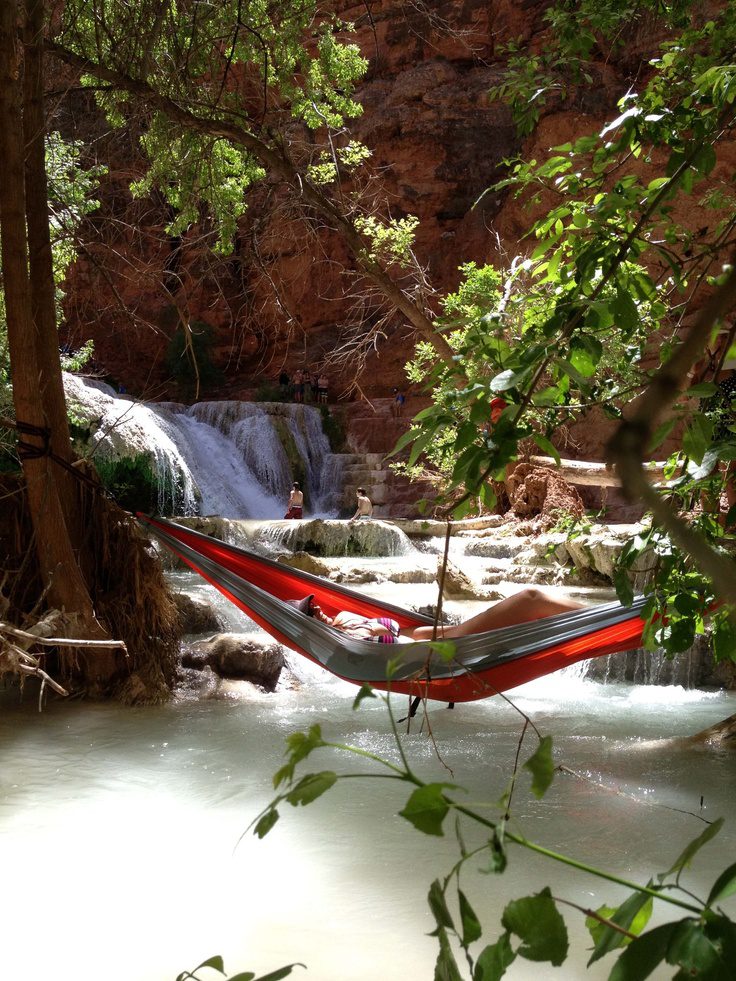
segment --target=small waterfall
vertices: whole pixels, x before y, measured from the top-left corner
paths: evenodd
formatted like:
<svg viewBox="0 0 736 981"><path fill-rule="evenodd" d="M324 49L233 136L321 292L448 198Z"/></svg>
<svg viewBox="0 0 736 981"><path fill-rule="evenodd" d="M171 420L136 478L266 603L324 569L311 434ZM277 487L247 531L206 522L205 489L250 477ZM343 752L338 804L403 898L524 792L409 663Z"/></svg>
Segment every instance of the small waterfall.
<svg viewBox="0 0 736 981"><path fill-rule="evenodd" d="M398 527L378 521L358 521L351 525L344 521L334 521L315 519L274 525L263 529L263 537L281 548L292 552L303 551L313 555L325 557L359 556L374 557L383 556L387 557L406 556L416 552L411 541Z"/></svg>
<svg viewBox="0 0 736 981"><path fill-rule="evenodd" d="M231 518L274 519L283 515L296 468L304 474L305 509L309 515L334 516L341 487L340 458L331 454L317 407L277 403L260 404L231 401L197 403L189 408L175 403L141 404L119 397L109 385L66 374L65 385L71 412L94 430L88 441L96 455L109 459L145 454L159 478L160 510L166 510L166 502L175 501L174 512L185 515L213 514Z"/></svg>

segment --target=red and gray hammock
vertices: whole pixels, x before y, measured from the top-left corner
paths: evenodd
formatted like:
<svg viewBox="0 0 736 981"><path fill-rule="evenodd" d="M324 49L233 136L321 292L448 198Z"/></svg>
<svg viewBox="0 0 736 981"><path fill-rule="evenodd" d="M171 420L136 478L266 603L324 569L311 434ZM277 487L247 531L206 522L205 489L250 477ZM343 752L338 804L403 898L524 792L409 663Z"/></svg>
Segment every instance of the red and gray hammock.
<svg viewBox="0 0 736 981"><path fill-rule="evenodd" d="M428 617L369 597L341 585L228 544L169 521L137 515L147 530L273 637L339 677L357 685L368 683L379 689L449 702L463 702L489 697L585 659L637 648L640 644L644 623L640 615L645 599L637 598L629 608L613 603L571 611L539 620L454 639L453 659L446 661L427 641L388 645L353 638L298 611L286 601L314 593L315 601L330 617L346 609L370 618L391 617L404 629L432 623Z"/></svg>

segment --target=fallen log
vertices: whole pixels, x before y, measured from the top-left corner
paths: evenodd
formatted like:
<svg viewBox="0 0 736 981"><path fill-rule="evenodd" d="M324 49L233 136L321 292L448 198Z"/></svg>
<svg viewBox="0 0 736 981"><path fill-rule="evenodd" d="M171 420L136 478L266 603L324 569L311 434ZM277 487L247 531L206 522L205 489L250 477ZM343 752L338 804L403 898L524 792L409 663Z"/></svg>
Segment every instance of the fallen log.
<svg viewBox="0 0 736 981"><path fill-rule="evenodd" d="M605 487L619 487L620 483L615 473L605 463L563 459L558 464L552 457L536 456L531 456L528 461L535 465L558 470L570 484ZM661 460L642 464L645 472L660 481L662 480L665 463Z"/></svg>

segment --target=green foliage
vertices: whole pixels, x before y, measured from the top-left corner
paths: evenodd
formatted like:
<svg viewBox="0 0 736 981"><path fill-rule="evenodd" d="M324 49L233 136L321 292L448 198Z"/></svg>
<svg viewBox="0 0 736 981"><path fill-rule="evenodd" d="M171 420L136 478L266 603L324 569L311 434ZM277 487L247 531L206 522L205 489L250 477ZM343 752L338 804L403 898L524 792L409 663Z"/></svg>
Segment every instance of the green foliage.
<svg viewBox="0 0 736 981"><path fill-rule="evenodd" d="M315 184L322 185L330 184L337 180L340 172L350 173L368 160L372 152L362 144L356 141L352 141L343 147L337 147L332 155L326 151L320 153L318 161L310 165L307 172Z"/></svg>
<svg viewBox="0 0 736 981"><path fill-rule="evenodd" d="M90 360L94 354L94 341L88 340L79 349L72 351L63 351L60 356L61 367L63 371L72 372L80 371Z"/></svg>
<svg viewBox="0 0 736 981"><path fill-rule="evenodd" d="M180 234L207 216L213 222L220 252L230 251L238 220L246 209L245 193L265 175L264 160L273 165L281 151L279 134L296 123L321 133L335 131L339 159L349 169L366 153L339 136L346 122L363 112L353 96L355 84L364 74L368 64L350 38L350 27L311 0L274 5L258 0L246 5L230 0L217 4L131 5L118 0L77 0L64 6L62 27L57 36L65 46L129 80L140 97L153 92L140 141L150 168L131 188L139 196L157 187L172 207L173 217L168 227L169 234ZM131 113L131 95L88 79L111 125L123 126ZM318 169L332 166L336 161L320 159L321 137L315 144L315 179L323 181L331 177ZM210 136L196 122L203 118L222 130Z"/></svg>
<svg viewBox="0 0 736 981"><path fill-rule="evenodd" d="M391 710L390 700L384 696L398 750L399 764L364 749L325 740L318 724L303 733L292 733L287 740L287 763L274 775L274 787L282 789L250 826L258 837L264 837L277 823L282 802L295 806L310 803L340 781L357 776L349 772L341 775L333 770L297 775L297 768L318 751L349 753L381 767L386 778L403 782L411 789L406 804L399 812L416 831L438 837L454 824L460 858L445 878L432 880L427 897L438 947L435 977L455 981L499 981L517 958L559 966L566 962L569 946L567 927L558 907L564 903L545 886L539 892L510 901L502 912L500 938L475 952L486 931L461 885L461 874L470 860L476 865L484 852L488 857L488 870L500 875L506 868L506 843L553 861L569 865L597 879L626 886L632 893L617 906L602 906L593 914L574 903L565 904L582 912L593 943L590 965L608 954L618 955L610 976L625 981L643 979L660 965L675 965L684 972L676 977L694 976L715 981L726 981L736 946L736 925L715 904L736 892L736 864L720 873L704 901L679 884L681 873L690 866L699 851L719 833L724 821L715 821L685 847L668 871L655 876L642 886L549 849L508 829L510 794L503 794L497 806L501 811L496 819L488 816L494 809L469 807L457 800L458 784L424 782L411 768L402 749L401 738ZM524 766L532 775L532 794L542 797L551 784L554 773L551 738L544 735ZM646 930L656 902L689 916ZM462 950L469 973L461 971L453 947ZM468 835L475 829L481 833L477 847L469 848ZM363 689L353 705L356 710L369 692ZM357 777L375 778L375 770Z"/></svg>
<svg viewBox="0 0 736 981"><path fill-rule="evenodd" d="M183 487L166 488L162 486L147 454L143 453L133 456L110 460L94 458L95 466L103 486L122 508L131 512L142 511L146 513L168 515L180 513L183 499Z"/></svg>
<svg viewBox="0 0 736 981"><path fill-rule="evenodd" d="M692 6L689 0L670 2L659 0L559 0L545 11L543 18L547 25L539 53L527 51L518 40L499 47L498 54L507 56L503 81L491 90L490 97L508 103L520 135L525 136L532 132L548 104L553 103L557 108L573 102L580 93L596 84L597 61L602 53L608 59L614 59L623 52L630 37L648 18L657 17L661 28L673 30L685 26L687 9Z"/></svg>
<svg viewBox="0 0 736 981"><path fill-rule="evenodd" d="M571 0L549 7L551 48L541 57L549 71L565 69L561 88L585 81L586 63L601 46L614 51L636 18L655 14L681 31L665 42L644 83L632 87L620 101L617 116L599 131L551 149L543 160L509 161L509 174L494 189L510 189L542 214L529 226L529 247L501 274L467 265L459 291L446 299L440 324L456 354L454 366L438 365L429 345L420 345L408 374L431 395L433 404L418 415L396 450L408 450L408 466L427 460L444 476L445 500L460 500L455 515L462 516L477 496L492 502L488 480L502 480L506 465L517 457L520 440L532 440L543 452L554 454L553 436L565 422L577 420L595 407L617 421L633 398L646 390L657 364L666 365L678 348L683 315L703 303L701 291L723 281L715 261L736 230L736 209L731 189L713 194L716 167L728 168L725 154L736 121L736 5L723 5L710 21L690 16L690 5ZM736 456L732 408L712 401L714 380L706 377L698 388L682 395L672 418L664 420L652 437L651 453L679 422L685 423L681 455L671 463L665 493L672 512L687 516L700 541L717 553L731 540L736 511L723 524L716 519L727 466ZM651 594L647 640L671 652L686 648L700 631L716 592L708 574L696 572L692 560L660 529L648 541L656 560L646 588ZM532 59L522 68L530 77L501 94L534 114L531 84L550 90ZM712 617L715 647L721 657L735 654L736 629L725 610ZM627 572L640 553L634 545L623 555L616 586L623 601L632 595ZM686 227L678 220L695 206L704 208L703 229ZM489 424L489 401L499 393L509 403L497 423ZM714 514L697 514L696 503L712 501Z"/></svg>
<svg viewBox="0 0 736 981"><path fill-rule="evenodd" d="M419 219L410 215L405 218L384 221L374 216L360 216L355 219L355 227L369 242L368 254L373 261L388 265L410 266L412 249Z"/></svg>
<svg viewBox="0 0 736 981"><path fill-rule="evenodd" d="M52 243L54 278L58 289L70 264L75 260L77 254L75 236L82 221L97 209L99 204L95 194L100 181L107 172L107 168L101 165L83 166L85 148L81 141L67 141L55 130L46 136L46 169L49 207L49 225ZM57 291L57 301L61 301L62 293Z"/></svg>
<svg viewBox="0 0 736 981"><path fill-rule="evenodd" d="M213 971L225 976L224 962L221 956L216 955L199 964L193 971L185 971L177 975L176 981L206 981L199 972L204 970ZM299 963L294 963L257 977L254 972L240 972L229 977L226 981L280 981L290 975L294 967L305 967Z"/></svg>

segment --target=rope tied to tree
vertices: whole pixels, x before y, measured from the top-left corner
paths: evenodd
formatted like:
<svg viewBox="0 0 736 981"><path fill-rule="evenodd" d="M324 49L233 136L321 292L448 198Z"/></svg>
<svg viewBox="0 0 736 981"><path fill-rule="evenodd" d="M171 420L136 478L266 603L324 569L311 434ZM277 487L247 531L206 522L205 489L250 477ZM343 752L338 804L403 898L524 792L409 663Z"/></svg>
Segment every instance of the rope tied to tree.
<svg viewBox="0 0 736 981"><path fill-rule="evenodd" d="M42 427L16 420L11 426L20 434L36 437L42 441L41 447L22 439L17 440L17 449L19 459L38 459L47 455L52 456L51 446L50 448L51 430L47 427ZM2 420L7 425L11 420Z"/></svg>
<svg viewBox="0 0 736 981"><path fill-rule="evenodd" d="M50 428L0 416L0 425L16 430L20 434L34 437L43 441L41 446L19 438L16 443L17 454L20 460L40 459L45 456L71 474L80 481L86 484L96 492L113 501L115 499L100 482L86 473L78 466L83 460L76 461L76 465L69 462L58 455L50 446L51 432Z"/></svg>

